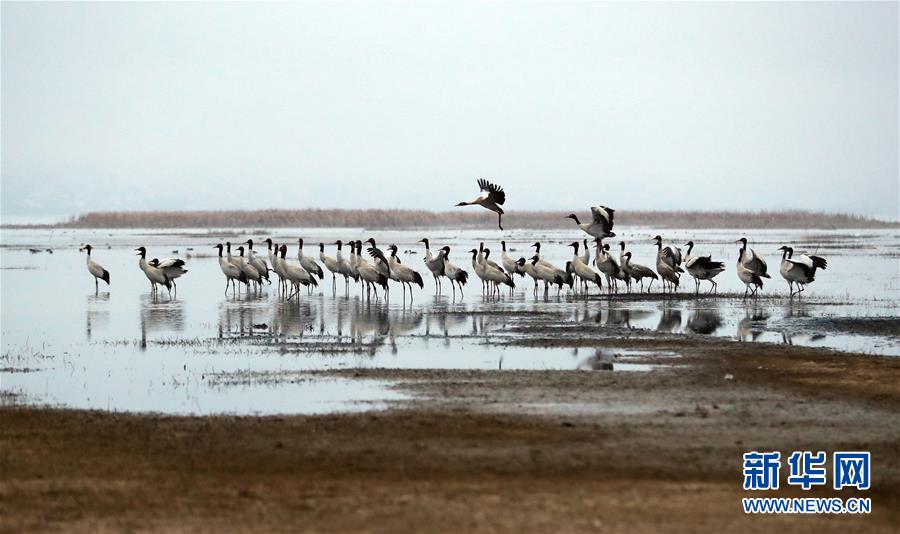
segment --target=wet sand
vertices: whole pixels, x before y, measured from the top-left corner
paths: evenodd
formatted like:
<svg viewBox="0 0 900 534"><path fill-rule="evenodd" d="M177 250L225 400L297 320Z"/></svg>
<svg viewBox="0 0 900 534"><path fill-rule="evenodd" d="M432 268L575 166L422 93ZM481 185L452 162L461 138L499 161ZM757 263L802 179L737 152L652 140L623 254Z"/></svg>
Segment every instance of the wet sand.
<svg viewBox="0 0 900 534"><path fill-rule="evenodd" d="M318 375L395 381L400 390L415 396L387 411L319 416L253 417L172 417L6 406L0 409L0 529L6 531L97 530L516 531L790 531L897 532L900 520L900 360L806 348L671 336L593 339L574 326L537 332L518 342L538 346L611 346L652 349L662 367L651 372L561 371L486 371L353 369L312 373ZM870 491L817 489L804 492L784 484L778 492L743 492L740 454L752 450L806 450L871 450L874 482ZM744 516L740 506L741 496L871 496L874 513L860 516Z"/></svg>

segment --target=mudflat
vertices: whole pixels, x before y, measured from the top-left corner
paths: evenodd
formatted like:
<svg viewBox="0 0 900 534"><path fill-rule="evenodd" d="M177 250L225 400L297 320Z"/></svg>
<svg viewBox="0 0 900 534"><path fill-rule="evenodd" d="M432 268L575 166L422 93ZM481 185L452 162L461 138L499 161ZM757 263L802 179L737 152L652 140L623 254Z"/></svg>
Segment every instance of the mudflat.
<svg viewBox="0 0 900 534"><path fill-rule="evenodd" d="M790 531L897 532L900 522L900 360L799 347L665 337L615 341L617 347L642 346L662 355L677 349L678 357L661 356L654 372L355 369L317 372L363 380L389 378L413 397L384 411L316 416L181 417L26 407L10 401L0 411L0 529L7 532L142 530L165 531L589 531ZM785 484L786 464L779 491L742 491L742 453L753 450L796 451L868 450L872 452L873 482L870 491L816 489L805 491ZM754 496L871 497L873 509L869 515L744 515L740 498ZM610 340L555 335L529 340L529 344L598 346Z"/></svg>

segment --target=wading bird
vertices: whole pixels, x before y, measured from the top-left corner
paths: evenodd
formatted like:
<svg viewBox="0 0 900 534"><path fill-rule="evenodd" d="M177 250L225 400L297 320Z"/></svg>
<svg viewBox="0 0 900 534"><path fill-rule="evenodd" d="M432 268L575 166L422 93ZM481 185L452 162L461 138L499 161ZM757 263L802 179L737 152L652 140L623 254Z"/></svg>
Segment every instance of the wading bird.
<svg viewBox="0 0 900 534"><path fill-rule="evenodd" d="M756 272L749 268L741 261L740 254L736 266L736 271L739 278L745 285L744 299L748 296L748 291L751 291L751 296L756 296L758 289L763 288L763 282L761 277ZM741 248L741 253L744 251ZM756 286L753 288L750 286Z"/></svg>
<svg viewBox="0 0 900 534"><path fill-rule="evenodd" d="M244 256L245 250L243 246L236 247L240 255L232 259L235 263L244 273L249 281L253 282L257 290L257 292L261 290L261 285L262 275L255 267L248 262Z"/></svg>
<svg viewBox="0 0 900 534"><path fill-rule="evenodd" d="M185 264L184 260L177 258L169 258L161 260L154 258L149 263L153 266L163 271L163 272L172 283L176 298L177 296L177 284L175 280L189 271L184 268Z"/></svg>
<svg viewBox="0 0 900 534"><path fill-rule="evenodd" d="M725 264L722 262L711 261L711 255L701 256L690 256L694 245L693 241L689 241L686 244L687 249L684 264L685 270L695 279L695 294L699 293L700 282L704 280L709 281L711 285L709 292L717 291L717 283L713 280L716 276L725 270Z"/></svg>
<svg viewBox="0 0 900 534"><path fill-rule="evenodd" d="M629 250L625 255L621 268L636 281L641 283L641 291L643 291L643 278L650 278L647 290L649 294L653 281L658 279L657 273L648 267L631 262L632 254Z"/></svg>
<svg viewBox="0 0 900 534"><path fill-rule="evenodd" d="M485 179L479 179L477 182L481 190L479 196L475 199L471 201L459 203L455 206L479 205L498 214L498 226L502 231L502 216L504 212L500 206L504 204L506 199L505 193L501 187L490 182Z"/></svg>
<svg viewBox="0 0 900 534"><path fill-rule="evenodd" d="M267 251L269 263L272 267L272 269L279 278L279 292L284 289L285 280L283 278L282 273L276 266L279 255L278 253L280 249L275 245L271 238L266 238L263 242L267 243Z"/></svg>
<svg viewBox="0 0 900 534"><path fill-rule="evenodd" d="M805 290L805 285L815 280L815 274L817 269L825 270L827 267L827 262L824 258L817 256L810 256L802 254L795 259L793 255L793 247L783 246L779 248L783 253L780 269L780 273L785 280L789 283L790 292L790 296L799 295ZM792 286L795 282L799 288L795 293Z"/></svg>
<svg viewBox="0 0 900 534"><path fill-rule="evenodd" d="M506 243L505 241L501 241L502 252L501 257L501 262L506 272L512 277L515 273L522 277L526 275L524 268L519 266L517 261L508 255Z"/></svg>
<svg viewBox="0 0 900 534"><path fill-rule="evenodd" d="M614 222L614 216L615 210L604 206L591 206L592 221L581 223L577 215L573 213L567 216L567 218L573 219L577 226L590 235L596 238L601 238L614 237L616 234L612 230Z"/></svg>
<svg viewBox="0 0 900 534"><path fill-rule="evenodd" d="M336 259L325 254L325 244L320 242L319 244L320 254L319 259L332 274L333 278L333 295L336 291L336 276L340 274L340 265ZM338 249L340 252L340 244Z"/></svg>
<svg viewBox="0 0 900 534"><path fill-rule="evenodd" d="M303 238L298 238L299 247L297 256L301 266L308 272L317 276L320 280L324 280L324 273L320 265L311 257L304 255L303 249L304 243Z"/></svg>
<svg viewBox="0 0 900 534"><path fill-rule="evenodd" d="M253 239L249 239L245 242L248 246L247 253L247 262L257 270L261 278L266 280L266 282L270 284L269 275L269 269L265 260L256 256L253 250Z"/></svg>
<svg viewBox="0 0 900 534"><path fill-rule="evenodd" d="M86 259L87 270L95 278L95 290L99 291L99 284L98 280L104 280L109 286L110 282L110 275L108 271L96 262L92 260L91 255L92 245L88 244L78 250L87 252Z"/></svg>
<svg viewBox="0 0 900 534"><path fill-rule="evenodd" d="M286 299L289 300L295 295L299 295L300 285L307 287L309 295L314 287L318 285L316 278L299 264L295 264L285 259L287 249L287 245L280 245L280 261L281 267L287 278L291 283L293 287L291 292Z"/></svg>
<svg viewBox="0 0 900 534"><path fill-rule="evenodd" d="M595 265L600 272L604 274L607 282L607 293L617 291L617 281L622 275L619 266L608 252L608 245L603 245L600 238L595 238L596 248L597 246L595 261Z"/></svg>
<svg viewBox="0 0 900 534"><path fill-rule="evenodd" d="M440 293L441 287L440 277L444 275L444 262L439 250L437 257L434 255L430 249L429 238L424 238L418 241L424 243L426 251L425 256L423 260L426 266L433 276L435 283L435 289L436 293Z"/></svg>
<svg viewBox="0 0 900 534"><path fill-rule="evenodd" d="M664 292L666 291L668 281L668 289L676 291L679 284L680 274L685 271L680 267L682 260L682 253L680 248L676 247L662 245L662 237L658 235L653 238L656 243L658 249L656 259L656 269L660 276Z"/></svg>
<svg viewBox="0 0 900 534"><path fill-rule="evenodd" d="M499 294L501 284L506 285L510 288L510 292L514 291L515 285L511 275L506 272L498 265L489 259L491 251L487 248L483 249L484 258L484 262L486 266L486 276L489 281L494 287L494 293Z"/></svg>
<svg viewBox="0 0 900 534"><path fill-rule="evenodd" d="M739 253L738 262L738 275L740 280L745 283L745 298L751 285L757 286L752 291L752 295L756 296L757 290L763 287L761 278L771 278L767 273L767 265L764 259L760 256L751 248L747 248L747 239L744 236L735 242L742 245Z"/></svg>
<svg viewBox="0 0 900 534"><path fill-rule="evenodd" d="M463 287L467 282L468 276L468 272L458 267L449 260L450 246L444 246L441 250L441 255L444 265L443 269L445 274L451 281L451 286L453 290L453 294L455 299L455 290L454 283L459 286L462 299L464 296Z"/></svg>
<svg viewBox="0 0 900 534"><path fill-rule="evenodd" d="M151 293L157 293L157 284L165 286L171 293L171 283L163 272L159 269L149 264L146 259L146 248L142 246L135 249L140 257L139 264L140 268L151 283Z"/></svg>
<svg viewBox="0 0 900 534"><path fill-rule="evenodd" d="M579 255L579 244L576 240L568 245L574 248L573 258L569 263L571 266L572 272L582 280L582 287L584 291L588 292L590 283L595 283L602 290L602 284L600 274L596 272L584 261L584 257Z"/></svg>
<svg viewBox="0 0 900 534"><path fill-rule="evenodd" d="M420 274L416 271L407 266L402 264L397 255L398 248L394 243L387 248L391 251L390 262L390 267L391 279L400 283L403 288L405 302L406 287L409 286L411 301L412 299L412 283L419 285L420 289L424 287L424 283Z"/></svg>
<svg viewBox="0 0 900 534"><path fill-rule="evenodd" d="M349 295L349 281L352 277L356 281L357 279L350 265L349 261L343 258L342 249L343 242L339 240L334 243L337 245L336 259L338 268L338 273L344 277L345 283L345 294Z"/></svg>
<svg viewBox="0 0 900 534"><path fill-rule="evenodd" d="M388 278L383 274L379 272L375 266L362 257L362 242L358 240L350 245L356 248L356 254L359 262L357 268L360 279L365 282L367 299L370 299L370 291L374 291L377 300L378 296L376 285L381 285L386 296L388 282Z"/></svg>
<svg viewBox="0 0 900 534"><path fill-rule="evenodd" d="M248 281L245 274L235 265L227 260L223 255L223 245L221 243L213 246L213 248L218 248L218 260L221 270L226 278L226 282L225 295L227 295L227 289L231 283L233 290L233 295L236 294L236 280L246 284Z"/></svg>

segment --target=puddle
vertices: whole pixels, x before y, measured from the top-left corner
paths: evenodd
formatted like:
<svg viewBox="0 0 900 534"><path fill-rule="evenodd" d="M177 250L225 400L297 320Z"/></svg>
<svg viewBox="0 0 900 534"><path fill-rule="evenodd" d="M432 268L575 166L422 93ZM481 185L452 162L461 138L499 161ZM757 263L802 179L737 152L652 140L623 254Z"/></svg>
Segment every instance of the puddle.
<svg viewBox="0 0 900 534"><path fill-rule="evenodd" d="M786 285L777 273L777 247L784 243L809 242L806 232L754 231L754 248L766 255L774 278L767 282L763 298L753 301L726 295L744 291L731 269L718 277L720 298L662 299L657 295L603 298L566 295L531 296L532 280L517 278L518 291L495 300L483 298L477 277L467 285L465 297L454 300L451 293L434 296L431 276L425 276L425 290L415 290L413 303L403 302L400 287L394 287L389 303L364 300L355 284L346 297L341 283L334 297L327 274L321 292L286 303L277 298L275 286L267 286L261 295L224 296L222 275L210 245L220 240L216 232L204 229L173 231L67 231L3 230L2 266L0 392L18 392L34 402L83 408L181 413L319 413L331 411L380 409L402 398L387 382L318 378L288 382L263 379L285 373L361 367L460 369L550 369L647 372L659 365L661 354L497 346L510 337L530 335L549 325L584 323L613 332L630 329L643 336L655 333L715 336L743 341L807 345L874 354L900 355L898 324L900 287L895 251L900 241L891 231L816 233L830 264L801 299L786 299ZM151 297L132 248L144 244L155 257L178 255L187 258L189 273L179 280L179 298ZM535 240L541 240L545 257L561 266L569 258L564 244L572 241L572 232L509 232L505 237L514 255L525 255ZM733 231L695 232L671 230L664 235L675 244L690 239L731 266L736 253ZM464 253L475 243L497 239L478 232L439 231L430 236L434 242L451 245L456 264L471 269ZM399 244L402 261L425 273L418 233L378 232L379 242ZM87 241L95 245L94 257L111 272L113 285L96 292L77 248ZM275 235L288 243L301 234L311 243L355 237L361 230L278 230ZM621 231L638 261L649 265L654 254L649 232L625 227ZM54 254L32 254L29 249L54 249Z"/></svg>

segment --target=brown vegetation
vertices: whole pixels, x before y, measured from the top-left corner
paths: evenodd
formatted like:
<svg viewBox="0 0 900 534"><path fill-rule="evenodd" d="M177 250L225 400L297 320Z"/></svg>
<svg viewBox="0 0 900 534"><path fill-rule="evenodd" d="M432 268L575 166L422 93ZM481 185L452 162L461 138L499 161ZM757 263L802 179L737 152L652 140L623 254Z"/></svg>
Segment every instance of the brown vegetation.
<svg viewBox="0 0 900 534"><path fill-rule="evenodd" d="M113 211L91 212L78 216L55 226L71 228L144 228L311 227L418 228L427 227L442 228L489 227L495 223L495 214L463 210L447 212L433 212L421 210L382 209L364 210L321 209L278 210L172 211L120 212ZM844 228L897 228L900 224L849 214L834 214L803 211L771 211L749 212L725 211L641 211L619 210L616 214L616 223L632 226L646 226L656 228L817 228L821 229ZM504 222L511 228L551 229L572 227L574 222L565 218L569 211L512 211L505 216ZM583 210L574 212L585 220L590 219L589 211Z"/></svg>

